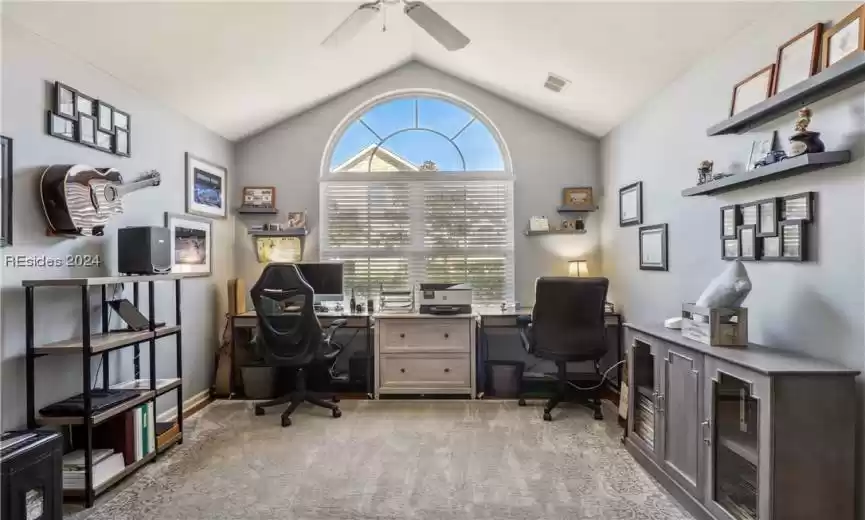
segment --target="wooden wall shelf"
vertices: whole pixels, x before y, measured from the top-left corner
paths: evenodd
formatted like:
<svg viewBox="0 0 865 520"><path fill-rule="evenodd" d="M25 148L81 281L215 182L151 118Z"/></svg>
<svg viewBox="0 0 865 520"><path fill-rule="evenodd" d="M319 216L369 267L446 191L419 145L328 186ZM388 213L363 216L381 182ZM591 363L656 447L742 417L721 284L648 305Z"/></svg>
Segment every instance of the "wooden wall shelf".
<svg viewBox="0 0 865 520"><path fill-rule="evenodd" d="M743 133L827 97L865 81L865 52L859 52L844 59L813 76L757 104L750 108L712 126L707 131L708 136Z"/></svg>
<svg viewBox="0 0 865 520"><path fill-rule="evenodd" d="M278 209L274 208L240 207L236 210L238 214L253 214L274 215L279 213Z"/></svg>
<svg viewBox="0 0 865 520"><path fill-rule="evenodd" d="M304 237L308 235L308 229L290 229L288 230L277 231L265 230L249 230L248 234L255 237Z"/></svg>
<svg viewBox="0 0 865 520"><path fill-rule="evenodd" d="M681 192L682 196L687 197L702 195L711 195L745 188L753 185L780 179L850 162L851 158L851 152L845 150L801 155L743 173L735 175L686 189Z"/></svg>
<svg viewBox="0 0 865 520"><path fill-rule="evenodd" d="M587 230L578 230L563 229L559 230L538 231L524 230L523 234L527 236L552 235L578 235L585 234Z"/></svg>
<svg viewBox="0 0 865 520"><path fill-rule="evenodd" d="M565 206L560 206L555 210L559 213L573 213L594 212L598 210L598 206L585 206L581 207Z"/></svg>

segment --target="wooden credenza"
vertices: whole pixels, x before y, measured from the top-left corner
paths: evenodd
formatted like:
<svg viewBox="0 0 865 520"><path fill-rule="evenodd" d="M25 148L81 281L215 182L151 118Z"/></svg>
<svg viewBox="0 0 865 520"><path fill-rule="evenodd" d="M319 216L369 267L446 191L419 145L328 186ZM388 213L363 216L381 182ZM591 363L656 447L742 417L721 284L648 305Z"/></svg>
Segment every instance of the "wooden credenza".
<svg viewBox="0 0 865 520"><path fill-rule="evenodd" d="M403 314L380 314L375 316L375 361L374 386L376 399L383 394L469 394L473 398L476 394L476 363L475 346L476 320L474 315L438 316L407 313Z"/></svg>
<svg viewBox="0 0 865 520"><path fill-rule="evenodd" d="M821 518L853 520L855 498L855 454L856 395L855 378L860 372L791 352L754 345L745 348L711 347L682 337L680 332L657 326L625 325L628 362L629 403L626 445L630 453L670 491L696 518L720 520L810 520Z"/></svg>

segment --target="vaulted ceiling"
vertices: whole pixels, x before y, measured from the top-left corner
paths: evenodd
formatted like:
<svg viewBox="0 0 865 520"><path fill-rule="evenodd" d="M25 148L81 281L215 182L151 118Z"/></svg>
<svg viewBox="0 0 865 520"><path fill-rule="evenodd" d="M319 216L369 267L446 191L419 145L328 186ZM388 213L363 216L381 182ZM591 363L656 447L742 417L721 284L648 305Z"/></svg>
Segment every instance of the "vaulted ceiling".
<svg viewBox="0 0 865 520"><path fill-rule="evenodd" d="M414 59L461 78L597 137L604 135L701 56L722 45L727 38L777 8L764 3L724 2L719 3L515 2L428 0L428 4L472 39L468 48L448 53L403 15L401 7L387 8L385 16L365 28L350 44L336 49L321 48L320 43L356 6L359 2L145 2L36 2L4 3L3 16L56 43L85 60L227 138L238 140ZM571 85L558 94L542 88L548 72L569 78Z"/></svg>

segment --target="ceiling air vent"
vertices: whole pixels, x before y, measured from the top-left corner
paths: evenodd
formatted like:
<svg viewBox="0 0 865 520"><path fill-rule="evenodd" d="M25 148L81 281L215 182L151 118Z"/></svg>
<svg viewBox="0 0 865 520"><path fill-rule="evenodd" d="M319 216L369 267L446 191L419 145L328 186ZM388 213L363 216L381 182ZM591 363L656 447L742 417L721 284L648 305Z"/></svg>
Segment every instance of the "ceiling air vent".
<svg viewBox="0 0 865 520"><path fill-rule="evenodd" d="M560 76L550 73L547 78L545 82L544 87L556 93L560 92L566 88L570 81Z"/></svg>

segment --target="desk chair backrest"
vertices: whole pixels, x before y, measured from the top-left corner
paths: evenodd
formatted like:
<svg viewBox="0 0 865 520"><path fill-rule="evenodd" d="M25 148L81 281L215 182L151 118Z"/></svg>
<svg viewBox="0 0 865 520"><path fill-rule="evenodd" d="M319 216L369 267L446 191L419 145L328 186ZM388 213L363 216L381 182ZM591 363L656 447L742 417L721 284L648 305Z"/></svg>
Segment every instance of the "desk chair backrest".
<svg viewBox="0 0 865 520"><path fill-rule="evenodd" d="M322 337L322 329L314 310L314 290L305 280L296 266L289 263L270 263L265 268L257 282L250 291L258 322L258 337L265 360L270 365L295 366L310 364L321 345Z"/></svg>
<svg viewBox="0 0 865 520"><path fill-rule="evenodd" d="M607 278L550 277L542 277L537 280L532 320L532 331L534 347L533 353L539 357L563 361L597 359L603 356L606 352L604 309L609 282Z"/></svg>

